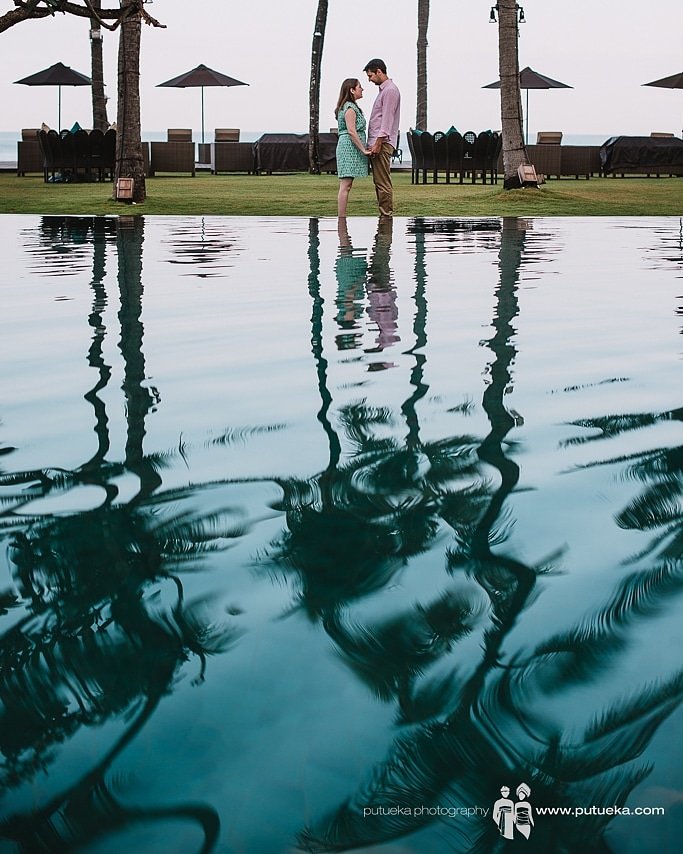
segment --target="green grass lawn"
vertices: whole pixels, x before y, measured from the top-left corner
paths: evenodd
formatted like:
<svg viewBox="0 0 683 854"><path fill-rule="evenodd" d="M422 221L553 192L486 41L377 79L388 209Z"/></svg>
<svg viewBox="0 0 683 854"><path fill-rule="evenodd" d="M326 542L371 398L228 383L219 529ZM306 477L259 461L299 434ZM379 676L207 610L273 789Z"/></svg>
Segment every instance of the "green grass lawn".
<svg viewBox="0 0 683 854"><path fill-rule="evenodd" d="M298 173L282 175L198 175L194 177L156 177L147 179L147 200L142 204L133 206L111 200L112 184L45 184L41 177L18 177L13 174L0 174L0 213L109 215L116 214L194 215L228 215L335 216L338 181L334 175L313 176ZM463 184L411 185L409 172L394 173L395 216L562 216L683 215L683 178L604 178L551 180L539 188L504 191L501 185ZM348 216L377 215L371 179L360 179L355 182L348 210Z"/></svg>

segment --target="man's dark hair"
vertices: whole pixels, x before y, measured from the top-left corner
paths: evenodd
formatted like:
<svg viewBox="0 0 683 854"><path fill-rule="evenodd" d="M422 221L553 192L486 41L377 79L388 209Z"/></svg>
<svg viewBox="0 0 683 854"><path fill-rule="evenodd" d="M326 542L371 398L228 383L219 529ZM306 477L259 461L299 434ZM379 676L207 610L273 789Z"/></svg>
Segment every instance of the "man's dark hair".
<svg viewBox="0 0 683 854"><path fill-rule="evenodd" d="M387 69L385 62L381 59L375 58L369 61L366 65L363 70L366 72L370 71L374 72L379 71L386 75Z"/></svg>

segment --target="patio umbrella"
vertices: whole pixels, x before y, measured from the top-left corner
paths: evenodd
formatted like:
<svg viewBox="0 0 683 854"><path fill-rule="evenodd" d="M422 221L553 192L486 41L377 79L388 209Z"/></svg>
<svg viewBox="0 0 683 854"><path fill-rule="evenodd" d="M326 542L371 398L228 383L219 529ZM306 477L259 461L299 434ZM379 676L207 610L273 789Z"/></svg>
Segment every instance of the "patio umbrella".
<svg viewBox="0 0 683 854"><path fill-rule="evenodd" d="M529 112L528 107L529 89L573 88L573 87L548 77L537 72L529 67L526 67L520 71L520 88L526 89L526 125L525 140L528 145L528 120ZM481 88L495 89L500 88L500 81L496 81Z"/></svg>
<svg viewBox="0 0 683 854"><path fill-rule="evenodd" d="M33 86L58 86L58 122L57 129L61 131L61 86L91 86L91 78L74 70L60 62L48 68L14 82L18 84Z"/></svg>
<svg viewBox="0 0 683 854"><path fill-rule="evenodd" d="M201 122L202 144L204 141L204 86L216 86L227 87L245 85L249 85L212 69L201 63L195 68L178 76L156 85L162 87L173 87L177 88L196 87L201 87Z"/></svg>
<svg viewBox="0 0 683 854"><path fill-rule="evenodd" d="M683 72L679 73L641 85L663 88L678 89L683 89ZM682 137L683 135L683 129L682 131Z"/></svg>

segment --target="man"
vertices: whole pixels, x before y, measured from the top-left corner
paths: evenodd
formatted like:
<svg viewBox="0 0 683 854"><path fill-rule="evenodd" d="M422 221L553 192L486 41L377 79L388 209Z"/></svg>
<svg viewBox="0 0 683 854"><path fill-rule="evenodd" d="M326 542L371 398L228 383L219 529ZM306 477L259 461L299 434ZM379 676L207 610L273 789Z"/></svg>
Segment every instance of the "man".
<svg viewBox="0 0 683 854"><path fill-rule="evenodd" d="M371 150L372 162L372 172L380 215L385 216L393 216L393 190L391 178L391 157L398 144L398 138L400 114L400 93L397 87L388 76L385 62L378 57L369 61L364 69L369 81L379 86L379 93L373 105L368 126L368 146Z"/></svg>

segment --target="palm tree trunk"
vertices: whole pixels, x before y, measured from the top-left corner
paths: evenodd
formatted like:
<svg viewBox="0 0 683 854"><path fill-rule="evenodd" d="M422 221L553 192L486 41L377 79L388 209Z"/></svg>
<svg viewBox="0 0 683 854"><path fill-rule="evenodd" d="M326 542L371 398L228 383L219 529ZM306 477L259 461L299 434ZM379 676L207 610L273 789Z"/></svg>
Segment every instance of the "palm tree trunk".
<svg viewBox="0 0 683 854"><path fill-rule="evenodd" d="M427 130L427 104L428 100L427 91L427 49L428 45L427 36L430 8L430 0L418 0L418 27L417 50L417 87L416 110L416 130Z"/></svg>
<svg viewBox="0 0 683 854"><path fill-rule="evenodd" d="M328 8L328 0L318 0L317 10L312 45L310 80L309 97L309 173L314 174L320 174L319 133L320 85L323 47Z"/></svg>
<svg viewBox="0 0 683 854"><path fill-rule="evenodd" d="M90 23L91 65L92 89L93 128L106 131L109 125L106 107L106 99L104 87L102 32L99 21L95 18L91 18ZM101 8L101 0L91 0L93 6L98 12Z"/></svg>
<svg viewBox="0 0 683 854"><path fill-rule="evenodd" d="M145 201L146 192L141 137L139 78L141 27L141 0L121 0L121 15L122 21L120 30L118 62L118 96L115 182L121 177L130 177L134 179L133 202Z"/></svg>
<svg viewBox="0 0 683 854"><path fill-rule="evenodd" d="M501 102L501 122L503 146L504 188L509 189L519 187L518 166L529 163L523 136L521 93L519 82L518 36L517 8L515 0L498 0L499 60L499 66Z"/></svg>

